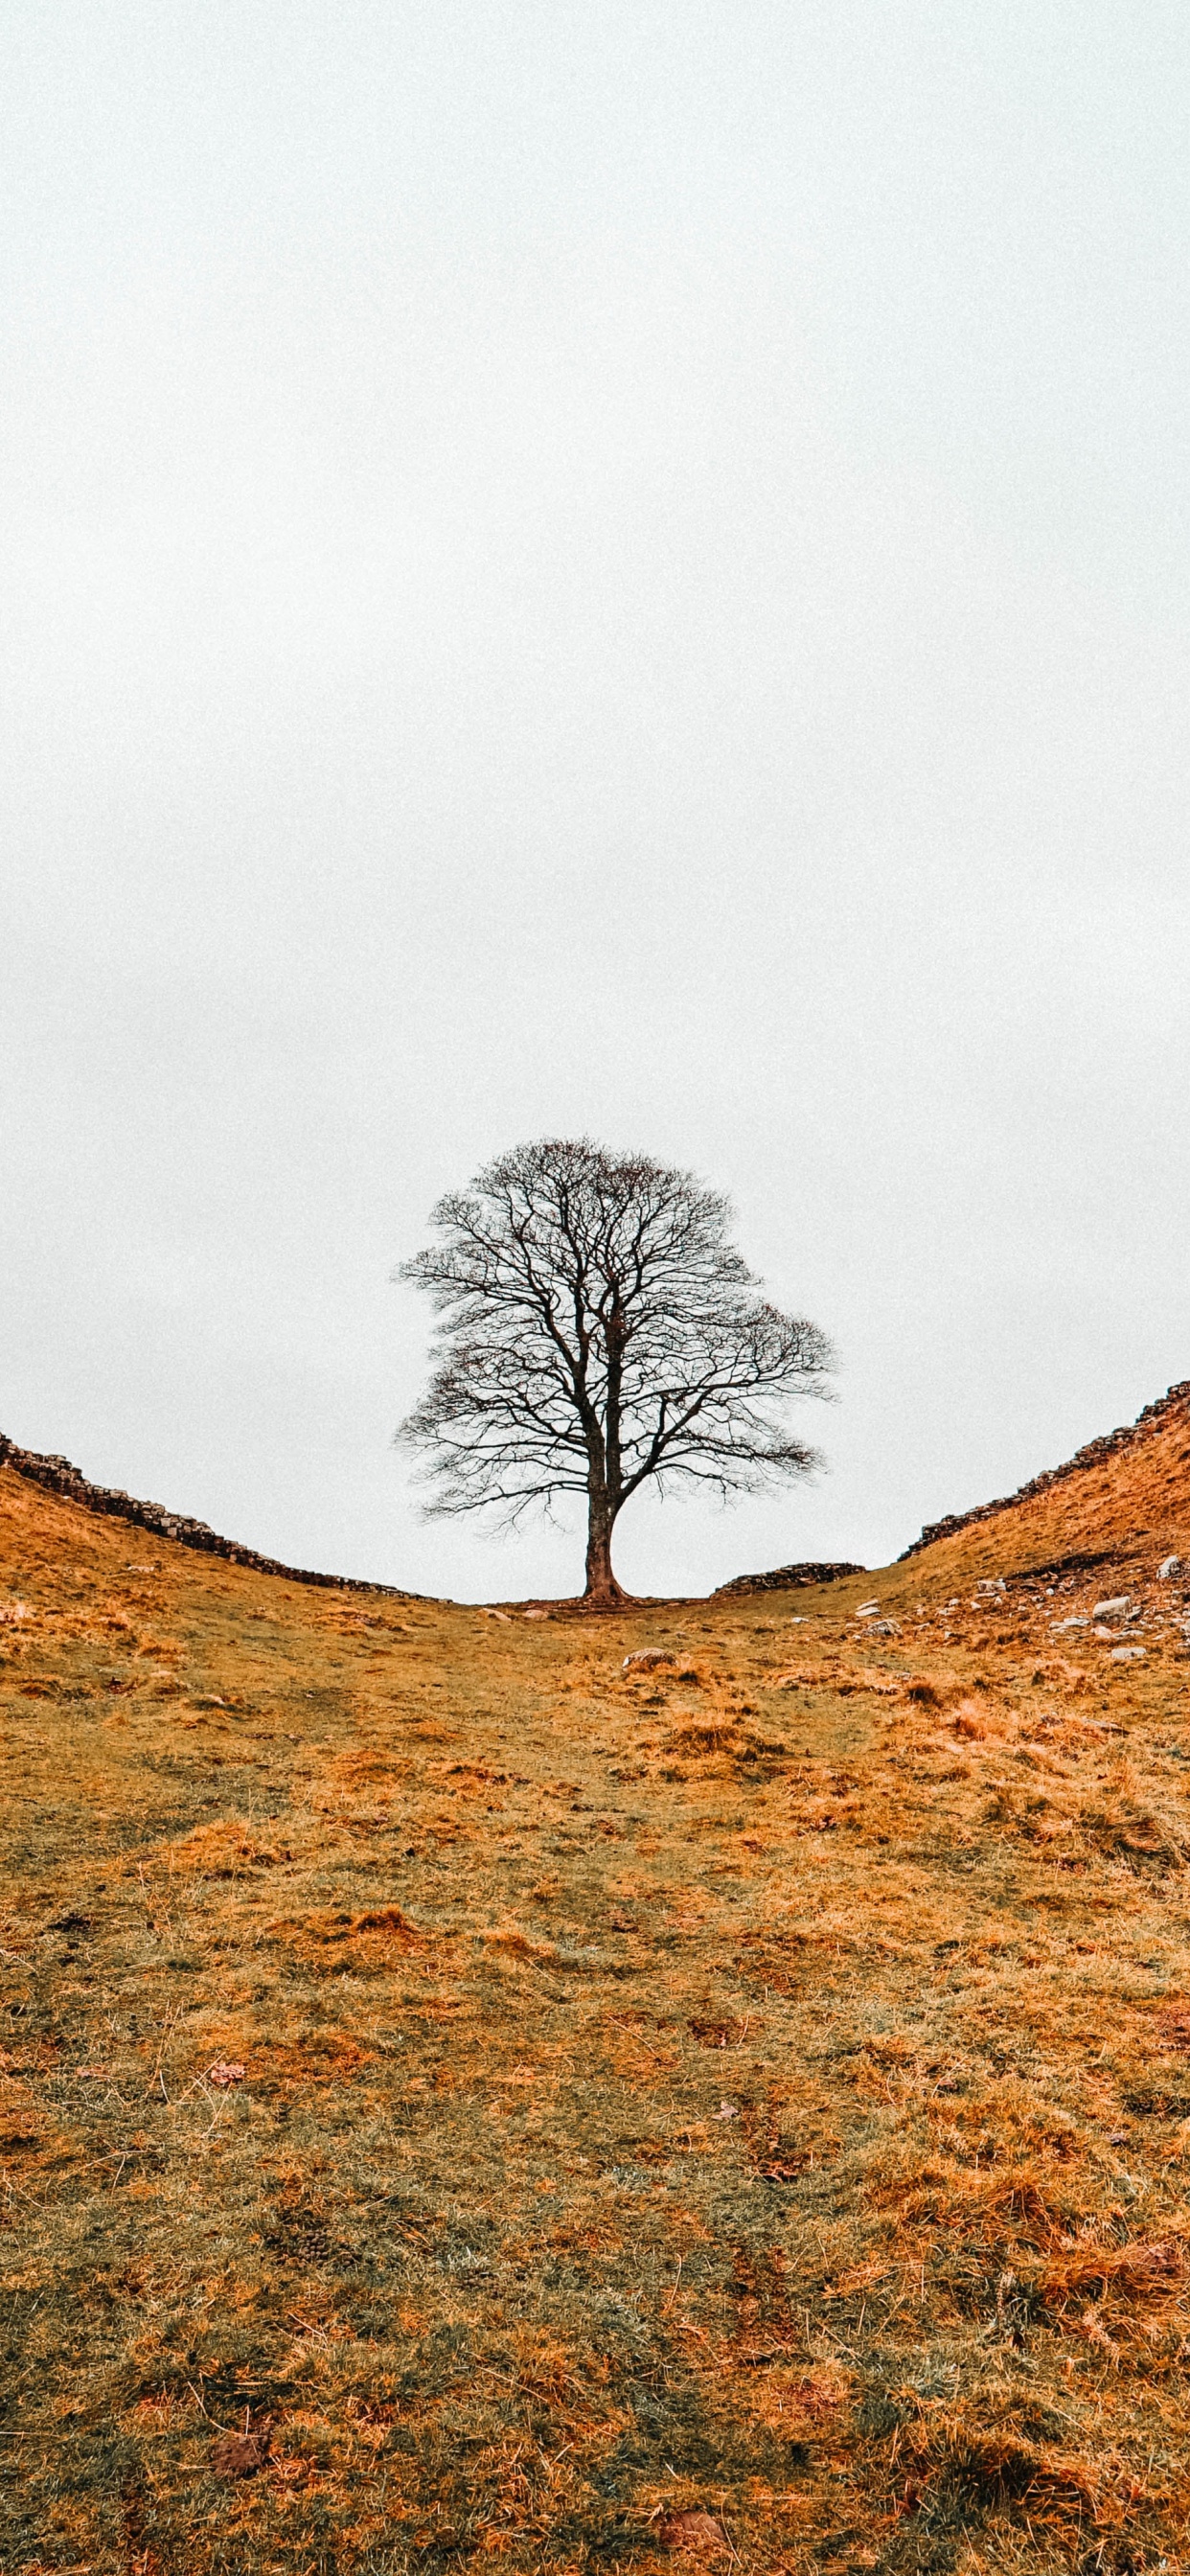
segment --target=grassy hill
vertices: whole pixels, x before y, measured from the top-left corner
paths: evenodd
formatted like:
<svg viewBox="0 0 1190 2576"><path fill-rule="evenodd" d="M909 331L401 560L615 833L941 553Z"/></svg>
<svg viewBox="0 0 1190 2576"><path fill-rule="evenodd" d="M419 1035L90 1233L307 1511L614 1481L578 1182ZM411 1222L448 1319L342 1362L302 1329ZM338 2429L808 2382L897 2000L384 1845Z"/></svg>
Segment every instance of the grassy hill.
<svg viewBox="0 0 1190 2576"><path fill-rule="evenodd" d="M0 1466L3 2308L0 2565L28 2576L154 2576L582 2570L1176 2570L1189 2540L1185 2152L1190 2126L1186 1583L1156 1566L1190 1539L1190 1429L1175 1403L1152 1432L884 1571L814 1589L652 1606L607 1619L499 1613L307 1586L131 1525Z"/></svg>
<svg viewBox="0 0 1190 2576"><path fill-rule="evenodd" d="M930 1550L932 1564L952 1563L974 1573L993 1565L1036 1566L1081 1554L1141 1558L1190 1548L1190 1381L1185 1381L1143 1410L1137 1421L1092 1441L1069 1461L1034 1478L1017 1493L928 1526L906 1556ZM945 1543L953 1543L949 1558L942 1553Z"/></svg>

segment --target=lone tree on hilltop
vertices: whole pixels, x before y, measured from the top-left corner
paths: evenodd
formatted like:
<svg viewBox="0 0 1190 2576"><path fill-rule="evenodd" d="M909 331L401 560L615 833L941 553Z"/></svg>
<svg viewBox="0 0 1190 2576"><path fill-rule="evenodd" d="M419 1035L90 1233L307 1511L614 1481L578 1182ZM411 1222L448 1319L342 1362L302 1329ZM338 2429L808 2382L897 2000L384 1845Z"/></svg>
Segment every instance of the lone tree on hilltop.
<svg viewBox="0 0 1190 2576"><path fill-rule="evenodd" d="M648 1480L704 1482L725 1496L809 1471L818 1456L784 1425L784 1408L792 1396L824 1394L833 1353L822 1331L771 1306L728 1236L730 1203L689 1174L641 1156L614 1155L585 1140L542 1140L504 1154L433 1211L438 1239L395 1274L427 1290L439 1312L439 1354L429 1386L397 1437L426 1455L437 1490L430 1512L449 1516L492 1504L510 1524L561 1493L584 1493L589 1501L585 1599L602 1607L624 1599L610 1559L613 1529L625 1504Z"/></svg>

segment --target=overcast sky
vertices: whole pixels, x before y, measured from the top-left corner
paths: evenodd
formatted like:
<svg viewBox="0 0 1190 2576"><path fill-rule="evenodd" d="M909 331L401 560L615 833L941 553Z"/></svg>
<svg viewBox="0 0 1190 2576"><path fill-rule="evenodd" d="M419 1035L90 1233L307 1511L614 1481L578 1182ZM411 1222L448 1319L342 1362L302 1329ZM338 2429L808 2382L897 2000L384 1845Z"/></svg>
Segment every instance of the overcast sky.
<svg viewBox="0 0 1190 2576"><path fill-rule="evenodd" d="M778 1301L817 1319L840 1345L839 1405L806 1420L832 1462L819 1484L735 1508L637 1502L620 1527L618 1570L641 1589L692 1589L804 1555L887 1560L932 1516L1006 1490L1187 1375L1187 521L1190 16L1174 0L230 0L9 1L1 34L3 844L2 1429L290 1560L477 1598L573 1587L582 1552L563 1528L492 1541L471 1525L425 1523L392 1433L424 1373L427 1315L389 1271L423 1240L429 1206L500 1148L540 1133L582 1133L691 1166L735 1197L741 1244Z"/></svg>

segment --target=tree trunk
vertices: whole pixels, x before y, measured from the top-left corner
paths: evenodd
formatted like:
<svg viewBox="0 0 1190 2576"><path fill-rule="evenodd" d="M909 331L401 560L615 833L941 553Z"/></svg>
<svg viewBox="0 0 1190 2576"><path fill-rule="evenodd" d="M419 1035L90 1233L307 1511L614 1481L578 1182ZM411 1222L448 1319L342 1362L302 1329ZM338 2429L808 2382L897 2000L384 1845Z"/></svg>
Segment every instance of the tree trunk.
<svg viewBox="0 0 1190 2576"><path fill-rule="evenodd" d="M592 1489L589 1498L589 1523L586 1562L586 1601L600 1606L618 1604L626 1598L613 1573L611 1558L611 1540L614 1517L605 1494Z"/></svg>
<svg viewBox="0 0 1190 2576"><path fill-rule="evenodd" d="M587 1433L589 1514L585 1599L594 1606L612 1606L626 1599L613 1573L611 1559L612 1532L621 1500L620 1411L624 1337L623 1316L617 1291L605 1324L607 1377L604 1419L601 1427L593 1410Z"/></svg>

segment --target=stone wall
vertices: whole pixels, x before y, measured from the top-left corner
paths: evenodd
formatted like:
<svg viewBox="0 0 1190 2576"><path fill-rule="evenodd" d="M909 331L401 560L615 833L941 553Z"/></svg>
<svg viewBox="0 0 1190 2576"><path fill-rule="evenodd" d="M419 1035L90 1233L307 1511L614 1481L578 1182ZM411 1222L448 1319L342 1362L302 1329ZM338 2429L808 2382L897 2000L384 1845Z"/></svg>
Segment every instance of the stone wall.
<svg viewBox="0 0 1190 2576"><path fill-rule="evenodd" d="M1144 1408L1133 1424L1123 1426L1090 1442L1062 1465L1042 1472L1013 1493L924 1526L920 1536L902 1554L902 1562L941 1539L1042 1494L1066 1478L1099 1465L1124 1448L1153 1436L1172 1414L1180 1410L1190 1413L1190 1379L1171 1386L1164 1397Z"/></svg>
<svg viewBox="0 0 1190 2576"><path fill-rule="evenodd" d="M847 1562L811 1563L805 1562L758 1574L741 1576L717 1588L714 1596L739 1595L789 1588L800 1588L829 1583L848 1576L865 1573L867 1568Z"/></svg>
<svg viewBox="0 0 1190 2576"><path fill-rule="evenodd" d="M6 1465L23 1478L99 1514L115 1517L164 1538L262 1573L309 1585L407 1600L428 1598L393 1586L291 1567L219 1535L199 1520L171 1512L161 1505L137 1499L120 1490L93 1485L64 1457L29 1452L0 1434L0 1466Z"/></svg>

